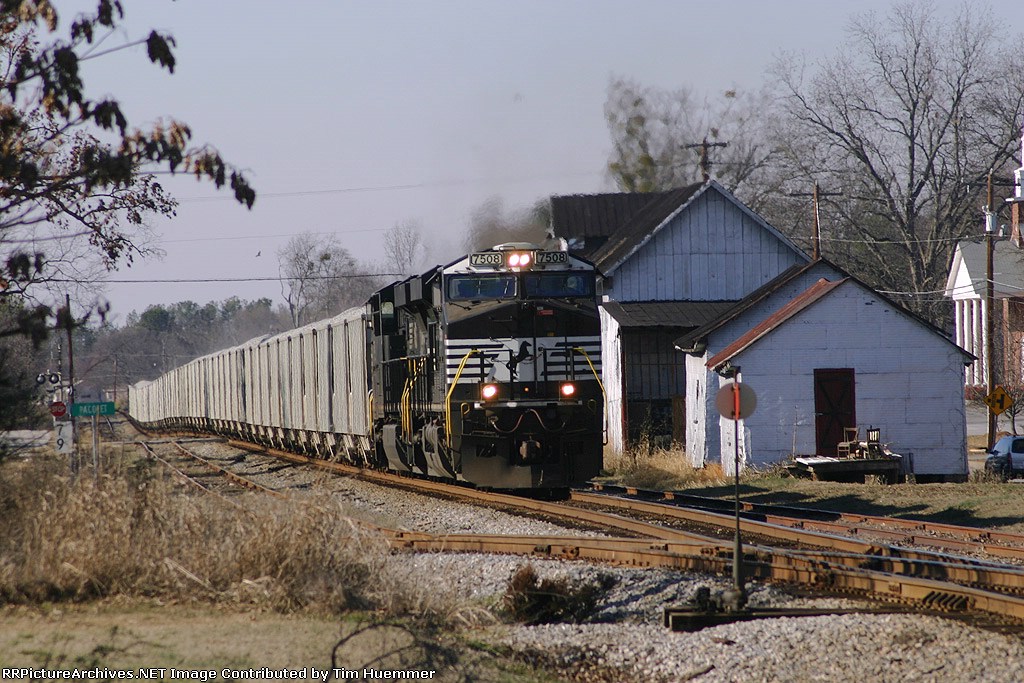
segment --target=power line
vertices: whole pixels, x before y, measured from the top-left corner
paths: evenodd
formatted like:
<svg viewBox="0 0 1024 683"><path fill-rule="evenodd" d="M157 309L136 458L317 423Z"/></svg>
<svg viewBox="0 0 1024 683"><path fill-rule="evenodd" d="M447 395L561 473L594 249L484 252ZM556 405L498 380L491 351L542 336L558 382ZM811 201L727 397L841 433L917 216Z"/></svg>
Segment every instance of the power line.
<svg viewBox="0 0 1024 683"><path fill-rule="evenodd" d="M292 280L331 280L373 277L406 277L405 273L360 273L343 275L325 276L289 277L279 276L235 278L184 278L162 279L105 279L100 282L114 284L157 284L204 283L227 282L284 282ZM57 278L47 279L48 282L81 284L81 280Z"/></svg>
<svg viewBox="0 0 1024 683"><path fill-rule="evenodd" d="M878 293L890 295L911 296L919 296L937 294L944 294L947 290L944 288L936 290L905 291L897 290L876 290ZM959 285L955 285L952 289L951 293L960 293L956 290L961 290L974 291L974 285L986 282L984 278L973 278L970 284ZM996 285L1005 290L1009 290L1024 291L1024 287L1003 282L997 280L993 280L993 285ZM935 300L952 300L945 296L943 299L932 299Z"/></svg>
<svg viewBox="0 0 1024 683"><path fill-rule="evenodd" d="M459 179L453 180L377 186L362 186L281 192L257 192L257 199L276 198L283 198L367 192L400 191L438 187L450 187L486 183L513 183L554 178L566 178L603 176L603 171L586 171L588 172L564 173L513 178L493 178ZM179 203L187 203L217 201L236 201L234 197L222 194L217 195L177 199Z"/></svg>
<svg viewBox="0 0 1024 683"><path fill-rule="evenodd" d="M864 244L897 245L942 242L954 242L972 239L977 236L953 237L918 239L888 239L884 240L825 237L823 236L819 239L824 242L834 242Z"/></svg>
<svg viewBox="0 0 1024 683"><path fill-rule="evenodd" d="M374 186L341 188L284 192L262 192L257 195L258 199L310 196L364 192L389 191L415 189L436 186L428 183L418 183L413 184L382 186ZM179 203L188 203L218 201L236 201L233 196L219 195L177 199Z"/></svg>
<svg viewBox="0 0 1024 683"><path fill-rule="evenodd" d="M234 236L222 237L213 237L193 238L169 240L161 240L160 244L197 242L247 240L267 238L290 237L302 234L324 235L343 234L351 234L367 232L385 232L388 228L361 228L357 229L340 231L323 231L309 232L309 231L286 233Z"/></svg>

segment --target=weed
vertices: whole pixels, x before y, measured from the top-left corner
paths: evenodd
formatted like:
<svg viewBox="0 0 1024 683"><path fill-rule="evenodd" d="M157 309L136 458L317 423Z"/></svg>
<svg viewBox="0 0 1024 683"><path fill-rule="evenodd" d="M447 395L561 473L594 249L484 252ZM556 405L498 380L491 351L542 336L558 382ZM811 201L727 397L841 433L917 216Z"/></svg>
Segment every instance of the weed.
<svg viewBox="0 0 1024 683"><path fill-rule="evenodd" d="M720 466L715 464L700 468L693 468L686 459L685 452L681 450L653 449L642 444L624 452L605 453L603 481L642 488L652 488L665 489L690 487L696 485L719 485L725 482L726 478Z"/></svg>
<svg viewBox="0 0 1024 683"><path fill-rule="evenodd" d="M383 538L351 521L336 496L314 492L296 493L280 501L253 492L234 496L237 506L211 496L186 495L145 466L120 467L115 474L70 478L62 460L40 458L27 462L9 462L0 467L0 523L7 533L0 535L0 602L27 604L91 600L115 595L260 606L282 611L311 610L332 613L353 609L382 609L427 620L466 622L472 620L421 580L389 568L390 549Z"/></svg>
<svg viewBox="0 0 1024 683"><path fill-rule="evenodd" d="M519 568L511 578L503 599L503 605L510 616L516 621L532 625L546 623L572 622L578 624L594 612L598 598L609 586L605 584L585 584L573 587L565 577L541 580L532 565L526 564Z"/></svg>
<svg viewBox="0 0 1024 683"><path fill-rule="evenodd" d="M1004 482L1004 478L1000 473L986 470L975 470L970 473L968 481L971 483L979 483L983 484L1000 483Z"/></svg>

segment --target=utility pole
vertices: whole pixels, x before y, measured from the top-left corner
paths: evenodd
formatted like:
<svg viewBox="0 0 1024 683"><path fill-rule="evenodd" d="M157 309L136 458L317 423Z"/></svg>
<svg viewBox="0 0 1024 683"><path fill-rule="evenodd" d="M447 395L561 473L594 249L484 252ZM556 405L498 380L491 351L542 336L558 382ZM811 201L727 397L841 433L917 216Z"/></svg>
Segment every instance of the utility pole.
<svg viewBox="0 0 1024 683"><path fill-rule="evenodd" d="M68 346L69 365L68 390L68 413L70 414L72 451L70 455L72 463L72 473L77 472L77 454L75 450L75 420L73 411L73 405L76 399L74 389L74 370L72 337L73 325L73 318L71 314L70 299L70 294L65 294L66 314L65 324Z"/></svg>
<svg viewBox="0 0 1024 683"><path fill-rule="evenodd" d="M813 215L812 250L812 260L817 260L821 257L820 242L820 217L819 212L820 198L830 196L840 196L842 192L824 192L820 191L818 182L815 180L813 186L813 191L809 194L812 198ZM808 196L808 193L789 193L789 196Z"/></svg>
<svg viewBox="0 0 1024 683"><path fill-rule="evenodd" d="M993 313L994 285L994 251L995 213L993 209L994 196L992 176L991 170L988 175L987 192L987 204L985 210L986 258L985 327L985 360L987 395L991 395L995 388L994 360L994 318ZM987 448L993 448L997 426L997 415L990 409L988 413Z"/></svg>
<svg viewBox="0 0 1024 683"><path fill-rule="evenodd" d="M68 347L69 365L69 378L68 382L69 390L69 400L74 403L74 372L73 349L72 339L73 323L73 319L71 314L70 299L69 293L65 295L66 310L66 318L65 322Z"/></svg>
<svg viewBox="0 0 1024 683"><path fill-rule="evenodd" d="M712 147L719 147L724 148L728 146L728 142L719 142L709 143L706 135L701 143L689 144L682 146L687 149L700 148L699 159L699 164L702 175L703 181L706 182L710 179L710 169L711 163L709 159L709 149Z"/></svg>

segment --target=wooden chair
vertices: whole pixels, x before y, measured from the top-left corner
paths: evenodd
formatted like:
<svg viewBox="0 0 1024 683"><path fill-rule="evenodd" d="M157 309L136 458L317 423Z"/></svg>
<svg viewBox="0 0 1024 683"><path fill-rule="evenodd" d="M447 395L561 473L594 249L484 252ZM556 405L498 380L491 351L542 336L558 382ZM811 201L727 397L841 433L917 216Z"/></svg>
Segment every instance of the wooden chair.
<svg viewBox="0 0 1024 683"><path fill-rule="evenodd" d="M845 439L837 444L837 457L842 458L846 458L850 457L852 451L859 449L859 427L847 427L843 429Z"/></svg>

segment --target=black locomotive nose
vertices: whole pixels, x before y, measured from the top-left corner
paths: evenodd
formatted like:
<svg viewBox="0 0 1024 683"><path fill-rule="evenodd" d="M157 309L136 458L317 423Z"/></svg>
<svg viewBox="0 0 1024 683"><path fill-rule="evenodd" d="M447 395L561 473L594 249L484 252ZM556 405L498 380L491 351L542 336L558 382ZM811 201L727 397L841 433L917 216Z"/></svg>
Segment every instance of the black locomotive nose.
<svg viewBox="0 0 1024 683"><path fill-rule="evenodd" d="M519 455L520 464L525 464L539 461L542 455L542 451L540 442L530 436L520 442L518 451Z"/></svg>

